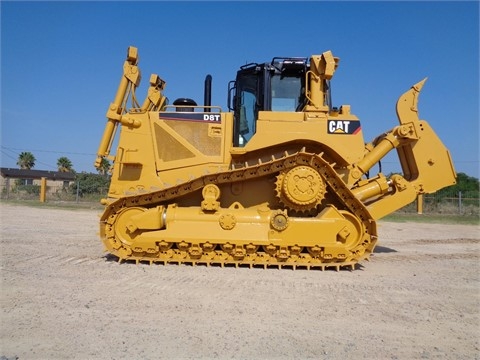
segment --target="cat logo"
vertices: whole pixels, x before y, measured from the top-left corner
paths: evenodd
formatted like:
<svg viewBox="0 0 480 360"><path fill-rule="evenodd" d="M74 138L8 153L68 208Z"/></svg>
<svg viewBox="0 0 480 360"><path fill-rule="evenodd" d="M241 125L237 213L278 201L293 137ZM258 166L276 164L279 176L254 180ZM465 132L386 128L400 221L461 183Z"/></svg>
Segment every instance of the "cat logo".
<svg viewBox="0 0 480 360"><path fill-rule="evenodd" d="M347 120L328 120L328 134L354 134L358 133L361 129L360 123L359 121Z"/></svg>

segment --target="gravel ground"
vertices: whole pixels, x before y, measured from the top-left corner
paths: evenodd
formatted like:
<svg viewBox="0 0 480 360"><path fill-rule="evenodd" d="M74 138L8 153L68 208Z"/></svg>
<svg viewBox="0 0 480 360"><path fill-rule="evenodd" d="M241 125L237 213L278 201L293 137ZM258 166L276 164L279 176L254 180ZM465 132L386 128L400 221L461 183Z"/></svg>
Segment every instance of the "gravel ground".
<svg viewBox="0 0 480 360"><path fill-rule="evenodd" d="M206 267L118 263L105 256L97 234L98 210L71 210L1 204L1 299L0 359L321 359L480 359L480 273L479 263L480 226L379 222L380 242L373 257L356 271L322 271Z"/></svg>

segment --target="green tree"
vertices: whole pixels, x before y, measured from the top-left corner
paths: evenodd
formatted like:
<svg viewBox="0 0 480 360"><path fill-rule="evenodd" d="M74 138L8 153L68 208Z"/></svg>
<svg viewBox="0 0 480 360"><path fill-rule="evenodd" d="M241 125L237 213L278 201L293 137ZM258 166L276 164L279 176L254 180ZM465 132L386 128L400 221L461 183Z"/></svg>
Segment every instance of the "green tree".
<svg viewBox="0 0 480 360"><path fill-rule="evenodd" d="M25 169L29 170L33 168L35 165L36 158L34 156L31 152L22 152L21 154L20 152L18 159L17 164L21 169Z"/></svg>
<svg viewBox="0 0 480 360"><path fill-rule="evenodd" d="M106 158L102 158L101 164L99 168L97 168L97 170L100 175L107 176L111 168L111 164L110 163Z"/></svg>
<svg viewBox="0 0 480 360"><path fill-rule="evenodd" d="M66 157L60 157L57 161L57 165L59 173L60 172L72 172L73 170L73 165L71 161Z"/></svg>
<svg viewBox="0 0 480 360"><path fill-rule="evenodd" d="M467 174L463 173L458 173L457 176L457 184L455 185L459 191L477 191L477 193L480 189L480 183L478 179L474 177L468 176Z"/></svg>
<svg viewBox="0 0 480 360"><path fill-rule="evenodd" d="M461 173L457 173L457 182L456 184L440 190L437 192L437 196L441 197L448 196L453 193L458 194L458 192L466 193L468 192L470 197L478 198L480 191L480 182L478 178L472 177L460 172Z"/></svg>
<svg viewBox="0 0 480 360"><path fill-rule="evenodd" d="M104 195L108 192L108 188L110 183L110 179L102 174L96 174L83 172L76 174L76 182L71 187L72 193L76 193L78 187L79 192L81 196L88 194L97 194Z"/></svg>

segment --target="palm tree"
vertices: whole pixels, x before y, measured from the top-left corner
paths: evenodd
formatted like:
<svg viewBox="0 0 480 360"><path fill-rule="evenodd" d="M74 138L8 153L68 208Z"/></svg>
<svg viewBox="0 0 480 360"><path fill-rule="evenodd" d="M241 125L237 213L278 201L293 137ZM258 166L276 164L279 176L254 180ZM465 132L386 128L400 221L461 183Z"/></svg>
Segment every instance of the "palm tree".
<svg viewBox="0 0 480 360"><path fill-rule="evenodd" d="M110 162L105 158L102 158L101 164L100 167L97 168L97 171L102 175L107 176L109 171L111 168Z"/></svg>
<svg viewBox="0 0 480 360"><path fill-rule="evenodd" d="M31 152L22 152L21 154L20 152L18 159L17 164L21 169L25 169L29 170L33 168L35 165L36 158L34 156Z"/></svg>
<svg viewBox="0 0 480 360"><path fill-rule="evenodd" d="M57 161L58 172L72 172L73 168L72 162L66 157L60 157Z"/></svg>

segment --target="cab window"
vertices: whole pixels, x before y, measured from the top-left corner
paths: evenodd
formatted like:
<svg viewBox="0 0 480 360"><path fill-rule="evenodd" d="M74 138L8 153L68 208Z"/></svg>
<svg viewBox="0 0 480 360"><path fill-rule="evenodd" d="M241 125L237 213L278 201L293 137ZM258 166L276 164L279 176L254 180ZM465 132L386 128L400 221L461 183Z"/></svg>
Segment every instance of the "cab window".
<svg viewBox="0 0 480 360"><path fill-rule="evenodd" d="M255 134L256 116L256 97L254 92L249 91L245 89L241 91L240 96L239 130L238 133L239 136L238 141L238 145L241 146L245 145L251 138Z"/></svg>
<svg viewBox="0 0 480 360"><path fill-rule="evenodd" d="M299 105L301 92L301 79L298 77L289 77L273 76L271 79L271 111L295 111Z"/></svg>

